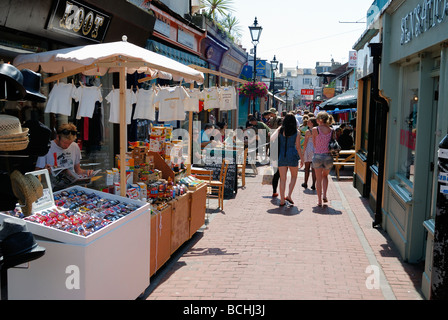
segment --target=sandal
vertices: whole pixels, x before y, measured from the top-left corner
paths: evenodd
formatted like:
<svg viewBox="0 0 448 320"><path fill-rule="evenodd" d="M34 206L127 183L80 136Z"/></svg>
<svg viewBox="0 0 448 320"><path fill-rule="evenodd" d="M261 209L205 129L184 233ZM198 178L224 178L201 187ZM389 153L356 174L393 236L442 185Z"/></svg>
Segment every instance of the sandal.
<svg viewBox="0 0 448 320"><path fill-rule="evenodd" d="M280 207L285 206L286 202L282 203L284 204L280 203L279 205Z"/></svg>
<svg viewBox="0 0 448 320"><path fill-rule="evenodd" d="M322 207L322 203L318 203L317 206Z"/></svg>
<svg viewBox="0 0 448 320"><path fill-rule="evenodd" d="M307 184L306 183L302 183L301 186L305 189L307 189Z"/></svg>
<svg viewBox="0 0 448 320"><path fill-rule="evenodd" d="M278 197L278 193L274 193L273 192L272 197Z"/></svg>
<svg viewBox="0 0 448 320"><path fill-rule="evenodd" d="M323 198L323 202L326 203L328 202L328 199L327 198Z"/></svg>
<svg viewBox="0 0 448 320"><path fill-rule="evenodd" d="M286 200L292 204L294 204L294 203L290 197L285 197L285 201Z"/></svg>

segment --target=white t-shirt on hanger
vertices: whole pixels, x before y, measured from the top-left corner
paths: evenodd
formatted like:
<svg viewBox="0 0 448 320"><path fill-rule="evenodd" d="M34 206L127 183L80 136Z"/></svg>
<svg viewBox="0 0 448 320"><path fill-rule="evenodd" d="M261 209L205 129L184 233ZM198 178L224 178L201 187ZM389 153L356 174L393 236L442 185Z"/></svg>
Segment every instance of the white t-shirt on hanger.
<svg viewBox="0 0 448 320"><path fill-rule="evenodd" d="M210 88L207 88L203 90L204 104L204 109L210 109L219 108L219 95L218 88L214 87Z"/></svg>
<svg viewBox="0 0 448 320"><path fill-rule="evenodd" d="M140 119L155 120L155 106L154 104L155 90L151 89L146 90L142 89L139 89L136 94L136 98L137 100L135 109L133 119Z"/></svg>
<svg viewBox="0 0 448 320"><path fill-rule="evenodd" d="M57 83L52 89L49 95L45 111L47 113L53 113L65 115L70 116L72 109L72 99L77 99L77 90L75 85L71 83L68 84L64 83Z"/></svg>
<svg viewBox="0 0 448 320"><path fill-rule="evenodd" d="M231 86L227 86L229 87L221 87L219 91L220 99L220 107L219 107L221 111L237 109L235 100L236 96L235 88Z"/></svg>
<svg viewBox="0 0 448 320"><path fill-rule="evenodd" d="M77 114L76 118L81 120L81 117L85 117L92 118L95 107L96 101L102 102L103 99L100 88L95 86L91 87L81 86L77 88L77 96L76 101L79 101L79 105Z"/></svg>
<svg viewBox="0 0 448 320"><path fill-rule="evenodd" d="M159 121L164 121L185 120L184 100L190 97L185 90L181 87L177 86L172 88L173 87L162 88L157 94L154 99L154 103L159 103Z"/></svg>
<svg viewBox="0 0 448 320"><path fill-rule="evenodd" d="M184 110L186 111L199 112L199 100L203 98L203 94L200 89L196 88L192 88L194 89L185 89L190 98L185 100Z"/></svg>
<svg viewBox="0 0 448 320"><path fill-rule="evenodd" d="M110 113L109 122L114 123L120 123L120 89L112 89L106 97L106 101L110 104ZM136 103L136 96L134 92L130 89L126 89L126 123L129 124L131 123L132 109L132 104Z"/></svg>

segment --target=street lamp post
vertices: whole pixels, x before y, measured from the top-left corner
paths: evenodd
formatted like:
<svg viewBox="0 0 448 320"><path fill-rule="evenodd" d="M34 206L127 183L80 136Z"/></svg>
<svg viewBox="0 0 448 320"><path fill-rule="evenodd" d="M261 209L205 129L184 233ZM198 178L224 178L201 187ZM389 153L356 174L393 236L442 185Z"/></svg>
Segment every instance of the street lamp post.
<svg viewBox="0 0 448 320"><path fill-rule="evenodd" d="M255 18L253 26L249 26L250 33L252 41L252 43L254 46L254 53L253 72L253 82L257 81L256 80L256 49L259 42L260 34L261 36L262 27L258 25L258 22L256 16ZM254 99L252 99L253 109L254 110L255 108L254 103Z"/></svg>
<svg viewBox="0 0 448 320"><path fill-rule="evenodd" d="M290 84L288 79L286 79L285 83L286 91L285 89L286 99L286 110L289 111L288 106L288 92L289 84Z"/></svg>
<svg viewBox="0 0 448 320"><path fill-rule="evenodd" d="M275 54L273 60L271 60L272 78L272 107L276 108L275 107L275 71L277 70L279 61L276 60L276 57Z"/></svg>

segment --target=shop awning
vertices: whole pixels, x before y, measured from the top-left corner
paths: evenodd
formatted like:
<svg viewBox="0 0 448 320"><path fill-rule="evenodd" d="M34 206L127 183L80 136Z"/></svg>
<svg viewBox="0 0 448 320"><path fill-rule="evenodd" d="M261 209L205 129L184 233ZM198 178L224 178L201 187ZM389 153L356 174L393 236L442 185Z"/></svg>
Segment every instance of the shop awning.
<svg viewBox="0 0 448 320"><path fill-rule="evenodd" d="M336 108L342 108L340 107L349 108L356 108L357 106L357 95L358 89L352 89L334 97L323 102L319 105L320 110L332 110Z"/></svg>
<svg viewBox="0 0 448 320"><path fill-rule="evenodd" d="M337 114L349 112L355 112L358 110L355 108L350 108L342 109L336 108L333 110L329 110L328 113L331 114Z"/></svg>

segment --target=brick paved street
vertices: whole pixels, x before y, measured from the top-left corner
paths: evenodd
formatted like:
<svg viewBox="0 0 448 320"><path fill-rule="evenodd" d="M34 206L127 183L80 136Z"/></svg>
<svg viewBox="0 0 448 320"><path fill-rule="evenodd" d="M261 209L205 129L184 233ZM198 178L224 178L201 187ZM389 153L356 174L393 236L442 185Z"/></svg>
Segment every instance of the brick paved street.
<svg viewBox="0 0 448 320"><path fill-rule="evenodd" d="M169 262L152 277L150 286L144 296L147 300L187 299L192 300L215 299L316 300L337 300L341 299L356 300L422 300L420 293L422 266L406 264L401 260L395 247L383 230L372 227L373 215L368 208L367 199L362 198L352 184L350 171L339 181L330 178L328 193L329 207L317 207L317 197L311 189L304 190L300 185L303 180L303 171L300 171L297 185L293 194L294 207L278 207L279 200L271 198L272 191L271 186L261 185L261 175L246 177L246 189L239 188L236 198L225 201L224 212L213 210L208 227L202 232L198 232L186 245L180 248ZM216 202L210 201L210 208L216 208Z"/></svg>

